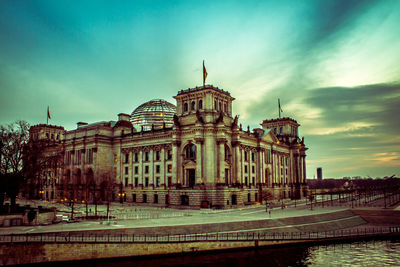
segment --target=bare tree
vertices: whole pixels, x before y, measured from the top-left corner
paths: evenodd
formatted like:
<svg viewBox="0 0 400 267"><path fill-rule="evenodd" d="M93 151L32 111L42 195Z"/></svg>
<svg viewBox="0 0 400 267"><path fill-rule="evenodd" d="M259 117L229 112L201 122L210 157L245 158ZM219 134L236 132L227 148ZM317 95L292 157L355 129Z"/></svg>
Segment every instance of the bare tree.
<svg viewBox="0 0 400 267"><path fill-rule="evenodd" d="M10 197L12 209L15 207L15 200L24 181L23 168L23 156L25 145L27 144L29 137L29 124L25 121L15 121L17 122L4 126L0 126L0 206L4 205L5 193Z"/></svg>

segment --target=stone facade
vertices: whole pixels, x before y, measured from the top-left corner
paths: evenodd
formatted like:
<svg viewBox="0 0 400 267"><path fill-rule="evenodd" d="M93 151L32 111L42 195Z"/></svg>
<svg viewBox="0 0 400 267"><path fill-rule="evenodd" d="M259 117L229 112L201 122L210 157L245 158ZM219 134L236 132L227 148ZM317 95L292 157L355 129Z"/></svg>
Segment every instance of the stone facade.
<svg viewBox="0 0 400 267"><path fill-rule="evenodd" d="M208 85L180 91L175 97L177 104L177 112L174 118L172 127L153 127L149 130L137 130L132 126L129 115L122 113L118 115L118 121L101 122L90 124L80 122L75 130L67 131L61 130L58 148L63 160L54 174L57 178L57 193L53 198L83 202L109 201L134 202L143 205L152 205L195 208L206 207L229 208L260 202L264 199L301 198L307 190L305 175L305 148L303 140L298 137L298 123L289 117L262 121L261 128L244 130L238 123L238 116L232 117L232 103L234 99L229 92ZM37 140L36 133L40 130L48 135L41 134L41 138L51 139L50 126L46 125L32 126L31 138Z"/></svg>

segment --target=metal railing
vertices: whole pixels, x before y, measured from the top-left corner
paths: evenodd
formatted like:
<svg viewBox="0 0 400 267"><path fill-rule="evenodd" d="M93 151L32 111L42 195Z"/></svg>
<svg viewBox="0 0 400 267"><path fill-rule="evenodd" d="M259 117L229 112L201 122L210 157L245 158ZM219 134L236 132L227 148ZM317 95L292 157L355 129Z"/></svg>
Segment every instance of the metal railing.
<svg viewBox="0 0 400 267"><path fill-rule="evenodd" d="M213 233L185 234L157 235L116 234L100 234L83 232L81 233L53 233L31 234L18 234L0 235L0 244L3 243L165 243L188 242L200 242L213 241L217 242L230 241L272 241L295 240L317 240L330 239L374 236L387 234L400 233L400 227L371 227L371 228L339 230L320 232L254 232L235 232Z"/></svg>

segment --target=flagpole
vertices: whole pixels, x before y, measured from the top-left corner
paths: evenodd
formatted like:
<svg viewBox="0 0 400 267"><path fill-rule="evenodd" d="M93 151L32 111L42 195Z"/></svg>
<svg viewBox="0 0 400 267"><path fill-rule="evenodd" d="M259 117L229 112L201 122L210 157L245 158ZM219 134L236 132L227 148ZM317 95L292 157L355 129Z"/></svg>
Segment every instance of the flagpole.
<svg viewBox="0 0 400 267"><path fill-rule="evenodd" d="M279 118L281 118L281 109L280 104L280 100L278 97L278 108L279 114Z"/></svg>
<svg viewBox="0 0 400 267"><path fill-rule="evenodd" d="M203 62L203 89L205 86L205 74L204 69L205 71L204 59Z"/></svg>
<svg viewBox="0 0 400 267"><path fill-rule="evenodd" d="M49 111L49 107L48 105L46 117L47 119L47 123L46 123L48 126L48 121L49 115L48 117Z"/></svg>

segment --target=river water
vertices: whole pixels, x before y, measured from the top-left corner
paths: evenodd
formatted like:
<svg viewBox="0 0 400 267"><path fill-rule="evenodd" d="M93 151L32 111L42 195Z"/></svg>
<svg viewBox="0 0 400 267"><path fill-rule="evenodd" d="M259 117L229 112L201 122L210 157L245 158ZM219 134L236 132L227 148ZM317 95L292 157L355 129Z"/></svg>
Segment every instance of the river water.
<svg viewBox="0 0 400 267"><path fill-rule="evenodd" d="M282 248L263 248L255 250L247 250L224 252L172 256L168 257L144 258L135 259L131 258L116 259L58 264L49 264L56 266L90 266L107 267L116 266L120 267L131 266L146 266L150 267L161 266L215 266L219 267L228 266L244 266L248 267L253 266L353 266L400 266L400 240L385 241L372 241L335 244L312 246L301 246Z"/></svg>

